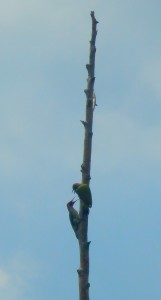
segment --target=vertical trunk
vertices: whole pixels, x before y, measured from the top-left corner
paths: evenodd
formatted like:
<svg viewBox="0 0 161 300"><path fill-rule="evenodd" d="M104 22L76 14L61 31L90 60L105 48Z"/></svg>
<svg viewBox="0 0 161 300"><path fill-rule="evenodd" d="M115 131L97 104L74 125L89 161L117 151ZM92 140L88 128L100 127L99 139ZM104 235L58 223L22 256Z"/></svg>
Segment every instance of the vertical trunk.
<svg viewBox="0 0 161 300"><path fill-rule="evenodd" d="M95 69L95 55L96 49L95 44L97 32L96 27L98 22L96 21L93 10L91 13L92 25L92 33L90 43L90 49L89 62L86 66L88 73L87 83L87 87L84 91L86 95L86 117L85 121L81 121L84 126L85 131L84 146L83 162L81 166L82 178L82 183L85 183L89 185L90 179L91 158L92 146L92 139L93 131L92 133L93 117L93 112L95 107L94 96ZM80 209L79 213L81 220L79 227L79 237L80 259L80 268L76 271L78 271L79 285L79 300L89 300L89 285L90 287L89 280L89 248L90 242L88 242L88 215L83 214L82 204L80 204Z"/></svg>

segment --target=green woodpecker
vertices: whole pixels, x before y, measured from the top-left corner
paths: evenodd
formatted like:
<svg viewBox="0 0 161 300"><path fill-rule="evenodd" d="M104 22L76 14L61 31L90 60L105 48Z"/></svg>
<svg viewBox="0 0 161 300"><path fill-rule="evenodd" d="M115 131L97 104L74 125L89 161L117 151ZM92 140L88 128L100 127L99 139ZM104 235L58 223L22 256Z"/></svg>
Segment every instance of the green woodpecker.
<svg viewBox="0 0 161 300"><path fill-rule="evenodd" d="M89 208L93 207L92 206L92 197L90 189L88 185L86 184L74 183L73 186L73 190L79 197L79 198L81 201L84 207L88 214L89 211Z"/></svg>
<svg viewBox="0 0 161 300"><path fill-rule="evenodd" d="M71 225L74 231L77 238L78 240L78 229L80 221L79 215L77 211L75 210L73 206L74 206L74 203L78 200L74 201L73 202L74 198L73 198L72 200L67 203L67 208L69 212L69 217Z"/></svg>

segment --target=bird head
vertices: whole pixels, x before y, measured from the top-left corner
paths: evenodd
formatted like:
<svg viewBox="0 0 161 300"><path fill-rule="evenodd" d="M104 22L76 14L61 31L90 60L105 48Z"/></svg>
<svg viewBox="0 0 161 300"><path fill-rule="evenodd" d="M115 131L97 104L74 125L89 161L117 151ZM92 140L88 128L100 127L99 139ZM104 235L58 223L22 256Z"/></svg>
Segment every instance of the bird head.
<svg viewBox="0 0 161 300"><path fill-rule="evenodd" d="M74 204L78 199L74 201L75 197L73 199L67 203L67 207L73 207Z"/></svg>
<svg viewBox="0 0 161 300"><path fill-rule="evenodd" d="M71 190L75 193L78 188L80 185L80 183L74 183L72 187L73 190Z"/></svg>

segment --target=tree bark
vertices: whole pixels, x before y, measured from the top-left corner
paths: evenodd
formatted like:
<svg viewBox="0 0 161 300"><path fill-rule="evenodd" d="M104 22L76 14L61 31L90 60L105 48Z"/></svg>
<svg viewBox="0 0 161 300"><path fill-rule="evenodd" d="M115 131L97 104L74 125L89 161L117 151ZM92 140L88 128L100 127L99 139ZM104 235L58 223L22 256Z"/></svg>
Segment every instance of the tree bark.
<svg viewBox="0 0 161 300"><path fill-rule="evenodd" d="M87 87L84 91L86 95L86 115L85 121L81 121L84 127L85 133L84 141L84 145L83 162L81 166L82 178L82 183L85 183L89 185L90 179L91 179L90 174L91 163L92 143L92 138L93 134L92 130L93 122L93 114L96 103L95 102L94 86L95 78L95 57L96 49L95 44L97 32L96 27L98 22L95 18L94 12L92 10L91 14L92 24L92 31L90 43L90 49L89 62L86 66L88 73L87 83ZM80 207L79 214L81 221L79 225L79 238L80 260L80 266L78 270L77 269L78 274L79 284L79 300L89 300L89 286L90 288L89 279L89 247L90 243L88 240L88 214L86 215L83 214L83 209L80 201Z"/></svg>

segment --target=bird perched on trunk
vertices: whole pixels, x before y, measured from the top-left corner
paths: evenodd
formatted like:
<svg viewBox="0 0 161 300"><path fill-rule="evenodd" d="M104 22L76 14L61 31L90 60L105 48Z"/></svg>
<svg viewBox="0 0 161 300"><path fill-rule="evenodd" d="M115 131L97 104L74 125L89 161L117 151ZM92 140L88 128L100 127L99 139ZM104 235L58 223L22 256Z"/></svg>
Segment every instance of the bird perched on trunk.
<svg viewBox="0 0 161 300"><path fill-rule="evenodd" d="M91 191L88 185L87 184L75 183L73 185L73 190L79 197L79 198L81 201L83 205L84 211L87 211L85 212L89 213L89 208L93 207L92 206L92 198Z"/></svg>
<svg viewBox="0 0 161 300"><path fill-rule="evenodd" d="M74 231L77 238L78 240L78 229L80 221L80 218L78 212L74 209L73 205L74 207L74 203L78 200L72 201L75 199L73 198L72 200L67 203L67 208L69 212L69 217L71 225Z"/></svg>

